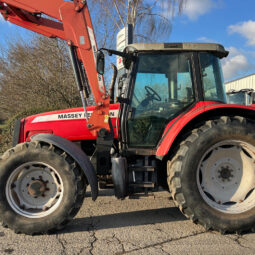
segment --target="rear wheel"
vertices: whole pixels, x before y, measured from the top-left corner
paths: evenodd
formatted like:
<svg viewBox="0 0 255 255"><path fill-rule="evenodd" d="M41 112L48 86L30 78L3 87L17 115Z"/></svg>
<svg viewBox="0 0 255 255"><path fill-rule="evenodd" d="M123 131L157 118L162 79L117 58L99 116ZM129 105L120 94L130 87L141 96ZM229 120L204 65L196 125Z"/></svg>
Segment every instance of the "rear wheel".
<svg viewBox="0 0 255 255"><path fill-rule="evenodd" d="M240 232L253 229L255 225L255 126L252 122L240 117L222 117L213 121L208 121L197 129L193 131L181 145L176 155L172 160L168 162L168 182L174 201L184 214L195 222L202 224L207 229L213 229L223 232Z"/></svg>
<svg viewBox="0 0 255 255"><path fill-rule="evenodd" d="M37 142L18 144L16 147L6 152L2 157L0 161L0 216L3 226L8 227L19 233L33 234L50 232L61 228L75 216L82 204L85 192L86 184L79 168L71 157L62 151L49 144L45 144Z"/></svg>

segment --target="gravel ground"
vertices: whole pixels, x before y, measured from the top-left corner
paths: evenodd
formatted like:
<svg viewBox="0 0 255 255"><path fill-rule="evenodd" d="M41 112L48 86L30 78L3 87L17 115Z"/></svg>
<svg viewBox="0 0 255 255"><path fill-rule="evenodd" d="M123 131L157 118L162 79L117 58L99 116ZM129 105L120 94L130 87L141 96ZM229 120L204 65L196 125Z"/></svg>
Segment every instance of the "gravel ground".
<svg viewBox="0 0 255 255"><path fill-rule="evenodd" d="M255 254L255 234L246 234L242 236L234 235L222 235L216 232L207 232L200 226L194 224L185 218L174 205L173 201L169 199L169 193L163 191L155 193L155 197L144 198L140 199L126 199L122 201L116 199L110 190L100 191L100 197L94 202L88 197L85 198L83 206L75 219L62 231L56 234L36 236L17 235L10 230L0 227L0 254L29 254L33 255L48 254L96 254L100 255L115 254L129 254L133 255L152 254L162 255L167 254L245 254Z"/></svg>

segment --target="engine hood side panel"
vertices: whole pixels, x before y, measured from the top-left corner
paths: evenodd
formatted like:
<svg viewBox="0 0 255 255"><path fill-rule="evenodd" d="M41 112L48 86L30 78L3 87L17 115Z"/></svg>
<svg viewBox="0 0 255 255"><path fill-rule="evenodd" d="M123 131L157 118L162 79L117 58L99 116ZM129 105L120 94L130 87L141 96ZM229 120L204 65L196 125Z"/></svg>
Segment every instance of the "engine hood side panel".
<svg viewBox="0 0 255 255"><path fill-rule="evenodd" d="M87 127L87 123L85 119L84 114L83 108L72 108L70 109L60 110L51 112L43 113L27 117L23 121L25 122L23 134L24 134L23 139L19 139L19 142L29 141L31 136L37 133L49 133L57 135L72 141L87 140L95 140L97 137L93 136ZM110 113L109 113L116 135L116 122L118 115L119 108L119 104L112 104L110 107ZM89 116L91 115L95 107L96 106L91 106L87 108Z"/></svg>

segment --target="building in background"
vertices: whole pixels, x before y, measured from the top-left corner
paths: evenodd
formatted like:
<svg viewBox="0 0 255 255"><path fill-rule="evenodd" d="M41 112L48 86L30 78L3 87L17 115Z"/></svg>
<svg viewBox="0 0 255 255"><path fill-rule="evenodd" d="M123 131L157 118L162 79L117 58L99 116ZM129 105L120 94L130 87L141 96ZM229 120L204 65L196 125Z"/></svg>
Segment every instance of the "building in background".
<svg viewBox="0 0 255 255"><path fill-rule="evenodd" d="M241 78L228 82L225 83L226 88L226 92L229 92L231 90L239 91L245 89L254 89L255 91L255 73Z"/></svg>

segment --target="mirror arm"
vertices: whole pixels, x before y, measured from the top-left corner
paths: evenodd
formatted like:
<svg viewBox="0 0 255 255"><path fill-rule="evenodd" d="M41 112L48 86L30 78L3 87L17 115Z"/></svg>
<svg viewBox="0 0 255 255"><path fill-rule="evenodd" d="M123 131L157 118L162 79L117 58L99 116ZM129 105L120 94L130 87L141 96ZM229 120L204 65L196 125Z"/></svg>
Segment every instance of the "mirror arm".
<svg viewBox="0 0 255 255"><path fill-rule="evenodd" d="M127 58L132 60L134 59L133 55L132 55L129 53L122 52L114 50L104 48L100 48L100 50L98 51L104 50L108 52L109 56L112 56L113 54L119 56L124 57L122 58Z"/></svg>

